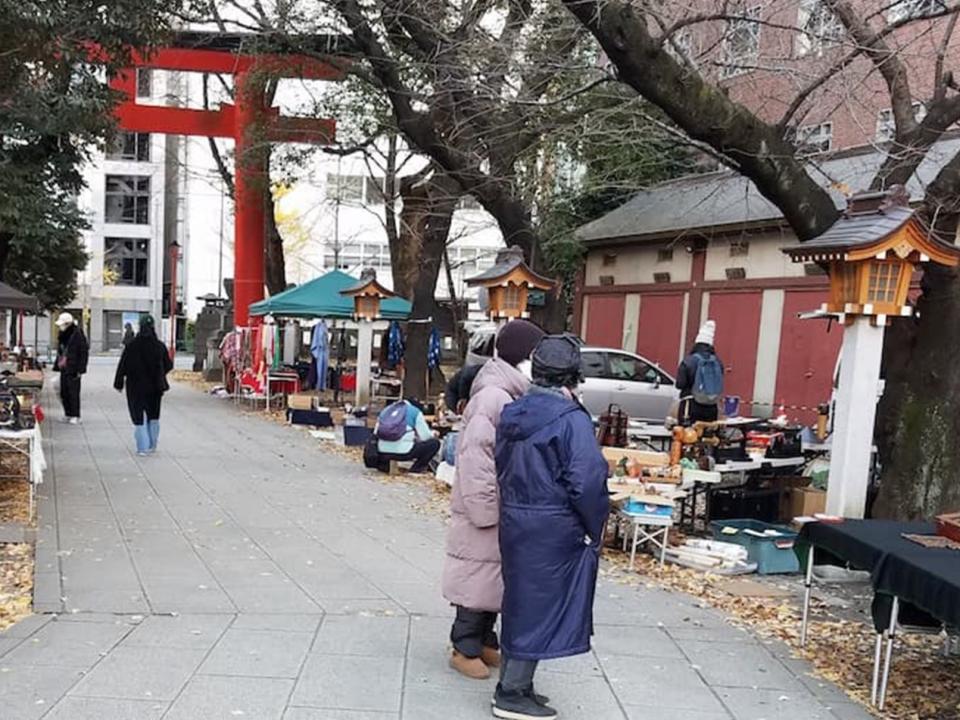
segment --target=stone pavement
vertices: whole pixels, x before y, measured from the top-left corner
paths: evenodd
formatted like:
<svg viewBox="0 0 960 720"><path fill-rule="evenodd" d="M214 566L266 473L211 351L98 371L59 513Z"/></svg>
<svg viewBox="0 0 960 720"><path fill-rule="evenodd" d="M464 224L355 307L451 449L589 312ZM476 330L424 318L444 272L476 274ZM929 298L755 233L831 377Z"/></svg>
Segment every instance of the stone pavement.
<svg viewBox="0 0 960 720"><path fill-rule="evenodd" d="M358 466L324 451L304 433L240 413L229 403L178 385L165 400L160 455L137 459L123 398L110 389L111 368L98 363L84 381L84 424L78 427L53 425L46 429L52 466L42 490L37 544L36 615L0 634L0 718L7 720L235 720L417 720L486 718L494 683L463 680L446 667L450 611L438 592L445 530L441 519L418 513L411 507L426 491L366 478ZM834 688L809 677L783 646L766 644L728 625L720 614L699 607L687 596L602 582L597 593L595 651L590 655L542 664L538 686L569 720L828 720L870 717Z"/></svg>

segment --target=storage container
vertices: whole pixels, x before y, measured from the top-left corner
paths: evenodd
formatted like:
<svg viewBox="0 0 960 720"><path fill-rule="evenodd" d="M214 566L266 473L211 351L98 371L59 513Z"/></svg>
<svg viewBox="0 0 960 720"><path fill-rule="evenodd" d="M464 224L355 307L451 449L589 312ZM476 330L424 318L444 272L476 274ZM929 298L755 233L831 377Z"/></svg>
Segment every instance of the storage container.
<svg viewBox="0 0 960 720"><path fill-rule="evenodd" d="M373 430L365 425L343 425L344 444L347 446L364 446L373 433Z"/></svg>
<svg viewBox="0 0 960 720"><path fill-rule="evenodd" d="M793 549L797 534L788 528L756 520L740 519L714 521L709 524L714 538L723 542L739 544L747 548L749 561L757 563L759 574L795 573L799 571L799 561ZM734 528L736 533L723 533L725 528ZM764 535L774 530L777 535Z"/></svg>

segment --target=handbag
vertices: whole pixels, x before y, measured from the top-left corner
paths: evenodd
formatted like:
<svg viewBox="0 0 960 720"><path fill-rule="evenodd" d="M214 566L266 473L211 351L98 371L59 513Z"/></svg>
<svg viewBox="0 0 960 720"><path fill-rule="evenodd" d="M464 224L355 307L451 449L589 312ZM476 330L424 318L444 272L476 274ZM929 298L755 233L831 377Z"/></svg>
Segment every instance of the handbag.
<svg viewBox="0 0 960 720"><path fill-rule="evenodd" d="M627 429L628 425L628 416L617 404L611 404L605 413L600 414L598 433L598 441L601 446L614 447L626 447L628 443Z"/></svg>

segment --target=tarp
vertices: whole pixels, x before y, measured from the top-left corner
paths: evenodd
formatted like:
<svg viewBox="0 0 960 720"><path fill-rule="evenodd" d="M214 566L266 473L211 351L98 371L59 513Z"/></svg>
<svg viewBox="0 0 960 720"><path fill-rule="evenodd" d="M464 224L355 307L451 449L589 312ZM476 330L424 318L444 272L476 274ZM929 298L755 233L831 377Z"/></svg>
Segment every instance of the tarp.
<svg viewBox="0 0 960 720"><path fill-rule="evenodd" d="M272 315L278 317L317 318L353 318L354 302L352 298L341 295L341 291L356 284L357 280L344 272L333 270L325 275L256 303L250 305L250 314L254 316ZM411 309L411 302L401 298L389 298L381 302L380 311L381 318L403 320L409 316Z"/></svg>
<svg viewBox="0 0 960 720"><path fill-rule="evenodd" d="M39 303L38 299L22 292L5 283L0 282L0 309L7 309L22 310L35 313L39 310Z"/></svg>

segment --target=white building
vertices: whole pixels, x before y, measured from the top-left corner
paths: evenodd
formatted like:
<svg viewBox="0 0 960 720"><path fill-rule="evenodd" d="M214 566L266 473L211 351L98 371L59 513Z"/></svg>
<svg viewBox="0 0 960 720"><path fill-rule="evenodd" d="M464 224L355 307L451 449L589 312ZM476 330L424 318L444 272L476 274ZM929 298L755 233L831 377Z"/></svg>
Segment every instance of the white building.
<svg viewBox="0 0 960 720"><path fill-rule="evenodd" d="M88 216L90 228L83 236L89 259L87 268L78 274L78 295L67 309L78 319L82 318L93 353L120 349L125 323L136 324L141 313L154 315L164 338L169 337L168 312L169 301L170 245L175 239L188 253L183 172L185 145L179 137L138 133L119 133L102 152L96 151L84 173L87 187L77 201ZM175 73L139 71L137 84L138 102L160 104L177 95L181 79ZM41 352L56 335L49 317L37 325ZM178 308L186 294L181 261L178 276ZM24 342L33 343L33 322L25 326Z"/></svg>
<svg viewBox="0 0 960 720"><path fill-rule="evenodd" d="M195 318L202 306L201 295L224 295L224 280L233 277L233 203L220 176L207 138L121 133L104 153L96 153L85 173L87 186L79 201L89 215L91 228L84 238L90 260L86 269L78 275L78 296L68 309L78 318L83 316L93 353L120 349L126 322L135 323L140 312L153 314L164 341L168 340L171 242L180 244L177 277L177 307L188 320ZM374 184L384 181L362 157L337 157L317 151L289 185L278 190L277 220L285 242L287 282L302 284L336 267L355 275L364 267L375 267L382 283L392 287L389 249L384 223L384 203ZM493 219L466 195L455 210L448 253L455 297L473 299L472 310L477 313L476 292L465 288L464 279L491 265L503 239ZM142 71L138 72L138 102L201 108L201 77L196 74ZM425 159L408 154L400 160L405 175L424 167ZM436 297L450 298L446 273L441 270ZM218 140L225 162L232 166L233 142ZM52 335L48 318L39 326L41 348ZM225 100L223 92L210 98L212 105ZM28 328L24 340L32 342L32 328ZM185 326L179 322L180 338Z"/></svg>

